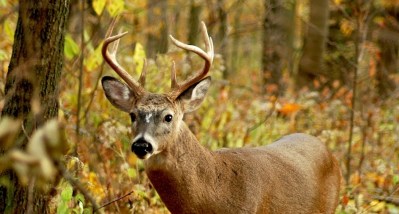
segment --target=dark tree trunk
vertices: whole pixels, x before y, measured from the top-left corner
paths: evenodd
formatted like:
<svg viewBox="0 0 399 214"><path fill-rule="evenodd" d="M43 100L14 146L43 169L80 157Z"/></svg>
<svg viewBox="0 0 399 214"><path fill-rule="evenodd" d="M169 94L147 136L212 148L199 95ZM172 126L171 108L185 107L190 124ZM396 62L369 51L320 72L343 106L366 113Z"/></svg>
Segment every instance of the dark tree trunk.
<svg viewBox="0 0 399 214"><path fill-rule="evenodd" d="M306 31L305 29L303 52L302 57L299 63L298 74L297 72L296 83L297 87L307 86L318 76L323 75L327 75L327 72L324 71L323 63L324 63L323 59L328 33L329 7L329 0L310 0L310 10L309 21L306 25Z"/></svg>
<svg viewBox="0 0 399 214"><path fill-rule="evenodd" d="M228 30L228 24L227 19L228 14L226 10L225 1L226 0L220 0L215 4L217 4L217 8L219 21L219 30L217 36L217 42L220 43L220 49L219 54L220 52L224 60L224 62L225 68L223 72L223 78L227 80L230 71L229 70L229 64L227 63L229 59L228 56L229 56L228 35L227 36Z"/></svg>
<svg viewBox="0 0 399 214"><path fill-rule="evenodd" d="M199 34L200 15L201 13L202 7L201 3L198 3L198 1L192 0L190 2L190 11L188 23L188 30L189 28L188 35L188 43L191 44L197 44L197 42Z"/></svg>
<svg viewBox="0 0 399 214"><path fill-rule="evenodd" d="M399 36L397 24L397 20L399 20L399 11L396 9L386 9L385 13L385 24L374 29L377 39L376 43L378 44L380 51L380 57L377 62L377 71L376 75L378 94L382 96L387 96L396 88L394 81L389 76L399 70L399 45L398 38Z"/></svg>
<svg viewBox="0 0 399 214"><path fill-rule="evenodd" d="M380 37L378 41L377 41L381 51L381 56L377 63L377 71L376 75L377 85L378 94L384 97L389 95L395 88L395 82L388 76L398 70L398 57L399 45L396 39L394 40L388 40Z"/></svg>
<svg viewBox="0 0 399 214"><path fill-rule="evenodd" d="M5 91L6 95L4 107L2 111L2 117L7 116L15 118L19 118L23 120L25 129L29 135L35 128L41 125L50 118L58 117L58 106L59 82L63 64L64 38L64 32L66 25L69 9L70 0L50 1L41 1L19 0L19 15L15 35L12 57L10 62L6 80ZM50 198L49 194L33 188L33 201L28 203L28 188L20 185L14 173L9 172L1 175L10 179L12 185L8 188L0 187L0 213L25 213L29 212L38 213L48 213L48 203ZM14 145L23 149L27 140L25 134L21 133L19 141L21 145ZM0 155L8 151L0 144ZM27 210L29 204L33 210Z"/></svg>
<svg viewBox="0 0 399 214"><path fill-rule="evenodd" d="M149 27L154 30L150 30L147 35L147 42L146 49L147 57L151 58L155 58L158 53L162 54L167 52L168 48L168 36L169 32L167 26L167 13L168 5L166 0L148 0L147 23Z"/></svg>
<svg viewBox="0 0 399 214"><path fill-rule="evenodd" d="M240 36L237 32L241 24L241 16L243 8L241 5L239 7L238 5L237 11L234 16L233 21L233 28L235 32L232 34L231 51L229 66L229 70L232 71L236 71L239 65L239 49L241 41L240 40Z"/></svg>
<svg viewBox="0 0 399 214"><path fill-rule="evenodd" d="M264 0L265 14L263 22L262 61L262 69L263 89L268 88L267 92L277 95L282 92L280 82L282 75L282 70L290 60L291 45L290 38L290 33L292 26L292 20L290 20L290 11L285 8L283 1L273 0Z"/></svg>

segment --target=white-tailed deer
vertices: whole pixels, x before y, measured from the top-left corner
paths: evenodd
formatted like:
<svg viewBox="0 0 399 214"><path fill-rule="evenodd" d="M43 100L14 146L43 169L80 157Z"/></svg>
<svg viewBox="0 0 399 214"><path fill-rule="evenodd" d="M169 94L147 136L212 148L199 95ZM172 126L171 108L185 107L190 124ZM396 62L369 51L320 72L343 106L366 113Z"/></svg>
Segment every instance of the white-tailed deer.
<svg viewBox="0 0 399 214"><path fill-rule="evenodd" d="M106 96L115 107L130 114L132 125L133 138L131 149L140 159L144 159L146 173L154 187L169 210L173 213L202 213L206 214L215 213L227 214L248 213L282 213L286 214L299 213L309 214L320 213L334 213L338 202L341 174L336 160L321 141L314 137L304 134L293 134L283 137L270 145L252 148L224 149L216 151L210 151L200 145L196 138L183 121L183 114L197 109L204 99L211 82L211 77L206 77L211 66L214 54L212 41L207 33L206 26L202 22L202 33L205 41L206 51L194 46L182 43L170 36L173 43L180 48L193 52L200 56L205 62L203 69L195 76L180 84L176 80L176 73L173 65L171 82L172 88L171 92L166 94L155 94L144 90L145 74L144 69L138 82L133 79L117 62L115 57L119 40L125 33L110 37L105 40L102 51L104 58L107 62L126 83L105 75L102 79L102 83ZM107 45L117 40L110 52Z"/></svg>

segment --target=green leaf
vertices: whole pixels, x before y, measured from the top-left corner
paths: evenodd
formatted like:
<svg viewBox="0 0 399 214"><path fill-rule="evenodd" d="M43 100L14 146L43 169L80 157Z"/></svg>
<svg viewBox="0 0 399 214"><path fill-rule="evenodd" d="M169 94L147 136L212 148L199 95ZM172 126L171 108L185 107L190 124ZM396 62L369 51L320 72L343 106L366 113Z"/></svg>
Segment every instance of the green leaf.
<svg viewBox="0 0 399 214"><path fill-rule="evenodd" d="M88 208L84 208L83 213L84 214L92 214L93 212L92 208L90 207Z"/></svg>
<svg viewBox="0 0 399 214"><path fill-rule="evenodd" d="M106 0L93 0L92 5L93 8L97 15L101 15L102 11L103 12L106 2Z"/></svg>
<svg viewBox="0 0 399 214"><path fill-rule="evenodd" d="M107 10L112 17L114 17L120 14L124 9L124 0L113 0L108 3Z"/></svg>
<svg viewBox="0 0 399 214"><path fill-rule="evenodd" d="M137 174L135 169L131 168L130 167L127 171L129 177L134 178L136 178Z"/></svg>
<svg viewBox="0 0 399 214"><path fill-rule="evenodd" d="M61 197L63 201L68 202L72 199L72 196L73 190L71 186L66 186L65 189L63 189L61 193Z"/></svg>
<svg viewBox="0 0 399 214"><path fill-rule="evenodd" d="M55 213L60 214L69 214L68 207L66 203L67 202L62 201L58 204L57 208L57 212Z"/></svg>
<svg viewBox="0 0 399 214"><path fill-rule="evenodd" d="M71 59L79 53L79 47L77 43L75 43L75 42L69 34L67 34L65 38L65 40L64 53L67 58L67 59Z"/></svg>
<svg viewBox="0 0 399 214"><path fill-rule="evenodd" d="M83 195L80 193L78 193L75 197L76 200L79 201L80 201L84 204L85 203L85 199Z"/></svg>
<svg viewBox="0 0 399 214"><path fill-rule="evenodd" d="M393 184L396 185L399 183L399 175L394 175L393 178Z"/></svg>

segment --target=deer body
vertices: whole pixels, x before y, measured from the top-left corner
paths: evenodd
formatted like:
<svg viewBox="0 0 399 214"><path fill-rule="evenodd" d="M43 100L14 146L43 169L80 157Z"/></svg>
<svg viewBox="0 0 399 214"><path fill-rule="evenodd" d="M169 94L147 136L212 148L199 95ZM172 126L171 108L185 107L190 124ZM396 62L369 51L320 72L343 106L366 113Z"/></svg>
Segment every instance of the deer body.
<svg viewBox="0 0 399 214"><path fill-rule="evenodd" d="M340 180L340 172L336 161L321 142L316 138L303 134L294 134L286 136L274 143L266 146L251 148L227 149L211 152L202 147L188 129L184 128L183 132L188 134L181 134L176 140L179 146L145 160L147 174L155 188L168 208L173 213L334 213L337 204Z"/></svg>
<svg viewBox="0 0 399 214"><path fill-rule="evenodd" d="M213 59L213 45L204 24L202 30L206 46L206 52L194 46L184 44L171 37L175 45L195 53L205 60L204 68L200 73L182 84L177 84L174 66L172 70L172 91L167 94L156 94L148 92L144 89L145 74L144 70L138 84L116 61L115 57L118 41L110 54L107 49L108 45L126 34L116 35L105 40L102 51L105 59L110 65L126 82L124 83L112 77L103 77L102 82L103 88L107 97L114 106L130 114L132 122L132 132L135 137L132 141L132 151L145 162L145 170L150 180L168 209L173 213L280 213L334 213L337 204L341 175L337 162L325 145L316 138L305 134L294 134L286 136L270 145L252 148L224 149L213 152L203 148L183 121L183 114L196 110L204 99L211 82L211 77L206 77Z"/></svg>

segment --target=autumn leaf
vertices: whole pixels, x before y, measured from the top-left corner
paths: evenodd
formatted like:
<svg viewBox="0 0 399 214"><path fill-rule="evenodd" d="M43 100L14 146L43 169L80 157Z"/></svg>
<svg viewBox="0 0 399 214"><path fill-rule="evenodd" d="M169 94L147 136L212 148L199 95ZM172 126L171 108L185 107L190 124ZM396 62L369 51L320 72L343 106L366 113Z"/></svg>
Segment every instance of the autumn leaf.
<svg viewBox="0 0 399 214"><path fill-rule="evenodd" d="M282 106L282 107L277 110L280 114L287 116L292 114L295 113L301 109L301 106L299 104L293 103L287 103Z"/></svg>
<svg viewBox="0 0 399 214"><path fill-rule="evenodd" d="M70 34L67 34L65 37L65 41L64 52L67 59L71 59L78 54L80 49L79 50L79 45L74 41Z"/></svg>
<svg viewBox="0 0 399 214"><path fill-rule="evenodd" d="M92 6L97 15L101 15L101 14L103 11L106 4L106 0L93 0L92 2Z"/></svg>
<svg viewBox="0 0 399 214"><path fill-rule="evenodd" d="M355 29L354 24L350 21L346 19L345 19L341 21L340 26L340 31L346 36L350 36L354 30Z"/></svg>
<svg viewBox="0 0 399 214"><path fill-rule="evenodd" d="M108 5L106 9L112 17L114 17L120 14L124 9L124 0L109 0L107 5Z"/></svg>

